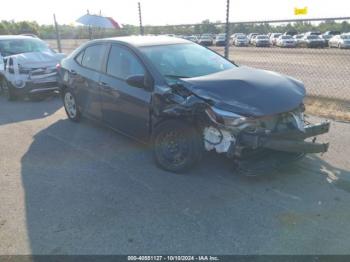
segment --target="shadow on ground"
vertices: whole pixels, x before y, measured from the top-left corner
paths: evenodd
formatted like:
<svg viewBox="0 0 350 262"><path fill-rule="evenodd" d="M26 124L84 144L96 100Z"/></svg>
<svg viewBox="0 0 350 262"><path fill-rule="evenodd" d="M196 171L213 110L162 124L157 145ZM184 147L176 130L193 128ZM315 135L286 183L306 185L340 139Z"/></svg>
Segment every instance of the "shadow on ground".
<svg viewBox="0 0 350 262"><path fill-rule="evenodd" d="M78 125L67 120L60 120L35 135L33 142L21 161L23 186L25 193L28 236L33 254L187 254L216 254L307 253L316 254L330 251L346 253L349 249L349 241L345 241L340 233L349 230L349 224L339 224L349 218L348 209L343 209L348 199L350 172L331 165L318 156L308 157L288 170L253 178L249 178L235 172L230 161L221 156L209 153L199 166L186 175L176 175L165 172L155 167L150 149L86 120ZM335 218L327 214L343 210L344 214Z"/></svg>
<svg viewBox="0 0 350 262"><path fill-rule="evenodd" d="M1 125L36 119L44 118L53 114L62 107L62 102L58 94L57 95L53 95L46 98L45 100L36 102L31 101L22 99L14 101L7 101L5 97L0 95L0 112L6 116L1 118L0 125Z"/></svg>

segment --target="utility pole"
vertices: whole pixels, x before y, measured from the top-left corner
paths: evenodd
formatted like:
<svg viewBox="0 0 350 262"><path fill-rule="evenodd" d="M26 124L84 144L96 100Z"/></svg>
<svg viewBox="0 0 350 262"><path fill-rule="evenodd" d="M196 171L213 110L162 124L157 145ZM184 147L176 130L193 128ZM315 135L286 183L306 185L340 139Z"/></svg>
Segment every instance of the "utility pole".
<svg viewBox="0 0 350 262"><path fill-rule="evenodd" d="M225 58L229 59L229 53L230 37L230 30L229 17L230 1L231 0L227 0L226 13L226 37L225 54Z"/></svg>
<svg viewBox="0 0 350 262"><path fill-rule="evenodd" d="M62 51L61 46L61 41L59 32L58 25L57 23L55 14L53 14L54 22L55 29L56 33L56 37L58 50L61 54Z"/></svg>
<svg viewBox="0 0 350 262"><path fill-rule="evenodd" d="M144 31L142 23L142 18L141 5L139 1L138 4L139 17L140 29L140 34L143 35L144 33Z"/></svg>

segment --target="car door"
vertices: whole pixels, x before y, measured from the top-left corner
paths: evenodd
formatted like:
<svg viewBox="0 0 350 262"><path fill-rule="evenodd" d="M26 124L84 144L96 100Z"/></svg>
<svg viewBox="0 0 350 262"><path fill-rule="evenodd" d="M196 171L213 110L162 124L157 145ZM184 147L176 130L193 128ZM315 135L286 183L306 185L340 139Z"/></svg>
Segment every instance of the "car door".
<svg viewBox="0 0 350 262"><path fill-rule="evenodd" d="M132 50L125 46L117 44L112 44L106 62L105 74L101 75L100 84L101 103L103 118L106 123L112 127L128 135L144 141L147 140L149 134L150 112L151 91L142 88L129 85L125 80L132 75L145 75L146 71L144 66L138 57L134 54Z"/></svg>
<svg viewBox="0 0 350 262"><path fill-rule="evenodd" d="M102 113L100 100L99 85L100 76L104 62L107 50L108 45L101 43L103 44L97 44L91 45L87 47L76 57L76 61L79 67L71 68L70 73L70 77L73 78L75 93L82 113L98 119L102 119Z"/></svg>

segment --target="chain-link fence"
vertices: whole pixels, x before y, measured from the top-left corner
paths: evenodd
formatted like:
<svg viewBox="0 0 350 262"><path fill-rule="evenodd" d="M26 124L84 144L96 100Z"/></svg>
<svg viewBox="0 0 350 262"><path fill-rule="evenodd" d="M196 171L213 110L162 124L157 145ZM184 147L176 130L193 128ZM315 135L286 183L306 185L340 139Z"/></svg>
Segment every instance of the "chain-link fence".
<svg viewBox="0 0 350 262"><path fill-rule="evenodd" d="M229 59L240 65L244 65L273 71L288 75L303 81L307 89L308 97L313 99L317 98L318 104L318 114L331 115L345 119L350 120L350 49L345 49L339 48L336 44L332 49L326 42L323 48L312 48L297 46L289 48L283 48L271 43L268 47L257 47L251 43L244 47L239 47L234 45L234 41L230 37ZM269 36L273 33L286 33L281 30L283 21L265 21L264 23L260 22L234 23L230 23L230 35L238 33L253 33L264 34ZM69 53L80 45L89 40L83 39L64 39L62 43L63 52ZM224 55L224 47L216 47L214 39L213 46L208 47ZM311 21L301 22L296 20L295 23L305 23L304 27L308 28L312 27ZM293 21L288 20L288 28L292 31L298 27L293 27ZM53 48L57 48L57 44L55 40L47 40ZM313 19L313 23L322 22L322 20ZM145 28L147 35L147 31L151 32L153 28ZM305 34L305 31L298 31L297 34ZM339 32L349 34L349 42L350 40L350 32ZM222 27L222 24L217 24L216 27ZM196 37L200 37L199 33ZM322 38L322 34L318 37ZM329 110L334 112L329 113Z"/></svg>

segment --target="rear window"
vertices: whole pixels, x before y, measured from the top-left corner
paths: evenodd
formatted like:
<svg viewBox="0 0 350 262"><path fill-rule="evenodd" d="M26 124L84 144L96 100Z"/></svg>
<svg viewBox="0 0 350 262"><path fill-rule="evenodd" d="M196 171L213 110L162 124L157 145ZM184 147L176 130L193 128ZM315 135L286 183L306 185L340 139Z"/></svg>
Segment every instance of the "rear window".
<svg viewBox="0 0 350 262"><path fill-rule="evenodd" d="M86 67L95 70L100 71L104 55L105 50L105 46L101 44L97 44L86 48L83 55L81 64Z"/></svg>

